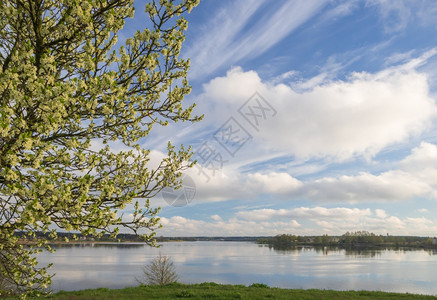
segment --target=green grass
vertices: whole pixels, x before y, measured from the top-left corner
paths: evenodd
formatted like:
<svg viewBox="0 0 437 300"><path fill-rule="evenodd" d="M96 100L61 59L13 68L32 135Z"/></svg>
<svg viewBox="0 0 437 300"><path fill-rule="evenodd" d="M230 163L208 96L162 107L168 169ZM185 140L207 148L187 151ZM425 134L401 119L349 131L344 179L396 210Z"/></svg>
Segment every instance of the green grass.
<svg viewBox="0 0 437 300"><path fill-rule="evenodd" d="M390 293L374 291L340 291L311 289L307 290L299 289L289 289L271 288L263 284L254 284L248 287L241 285L222 285L214 283L207 283L188 285L175 283L170 285L160 286L147 286L131 287L123 289L115 290L103 288L90 290L74 291L70 292L62 291L44 298L45 299L77 300L82 299L170 299L343 299L347 300L352 299L437 299L437 297L433 296L398 293ZM41 298L27 298L30 299L43 299Z"/></svg>

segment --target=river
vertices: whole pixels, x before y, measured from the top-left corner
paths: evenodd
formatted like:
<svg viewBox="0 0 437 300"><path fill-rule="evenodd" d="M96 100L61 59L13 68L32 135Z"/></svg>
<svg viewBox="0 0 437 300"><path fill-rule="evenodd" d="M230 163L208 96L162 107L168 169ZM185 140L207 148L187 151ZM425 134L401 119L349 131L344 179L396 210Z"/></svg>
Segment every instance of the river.
<svg viewBox="0 0 437 300"><path fill-rule="evenodd" d="M55 246L56 252L52 254L45 251L37 256L41 265L55 263L49 273L55 274L51 286L54 291L65 290L75 290L100 287L119 288L138 285L135 279L141 276L141 268L160 253L171 256L182 283L216 282L216 283L249 285L253 283L263 283L273 287L291 288L349 290L369 290L426 294L437 295L437 251L419 250L364 250L360 251L332 250L324 251L309 247L286 251L273 250L266 246L248 242L226 242L166 242L158 249L142 244L123 243L119 244L99 244L61 245Z"/></svg>

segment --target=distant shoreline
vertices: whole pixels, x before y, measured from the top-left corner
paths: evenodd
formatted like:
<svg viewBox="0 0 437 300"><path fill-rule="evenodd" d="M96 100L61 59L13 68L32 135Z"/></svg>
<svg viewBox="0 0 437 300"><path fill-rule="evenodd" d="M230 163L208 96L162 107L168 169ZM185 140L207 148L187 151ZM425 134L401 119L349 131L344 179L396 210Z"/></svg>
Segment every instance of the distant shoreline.
<svg viewBox="0 0 437 300"><path fill-rule="evenodd" d="M221 236L211 237L204 236L192 237L166 237L160 236L155 238L157 243L172 242L186 242L213 241L218 242L222 241L227 242L253 242L262 245L266 245L274 249L281 250L293 249L297 247L325 247L343 249L368 250L409 248L414 249L437 249L437 238L416 236L403 236L377 235L373 233L364 231L359 231L337 236L330 236L326 235L316 236L301 236L288 234L284 234L273 236L233 236L225 237ZM49 245L64 245L107 244L132 243L148 244L133 234L118 234L117 239L111 238L108 234L98 238L71 233L59 232L57 240L52 240L45 234L39 233L36 239L32 240L27 240L24 233L18 234L21 237L19 243L23 245L33 245L37 243L37 238L45 239Z"/></svg>

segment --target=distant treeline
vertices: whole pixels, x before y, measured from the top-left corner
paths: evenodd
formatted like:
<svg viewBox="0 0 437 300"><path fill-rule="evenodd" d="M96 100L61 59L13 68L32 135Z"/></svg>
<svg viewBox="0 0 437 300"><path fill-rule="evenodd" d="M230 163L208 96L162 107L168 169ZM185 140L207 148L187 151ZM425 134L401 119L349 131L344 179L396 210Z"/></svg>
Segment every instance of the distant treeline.
<svg viewBox="0 0 437 300"><path fill-rule="evenodd" d="M412 236L403 236L379 235L366 231L358 231L354 232L347 232L340 236L330 236L326 235L316 236L303 236L288 234L283 234L271 237L261 236L255 237L251 236L229 237L165 237L161 236L156 238L158 242L197 241L224 241L247 242L256 242L260 244L266 244L275 249L288 249L300 246L328 247L336 247L348 249L369 249L376 248L393 247L432 248L437 249L437 238ZM94 237L84 236L79 233L58 232L58 241L101 242L143 242L140 238L134 234L119 234L117 238L113 238L106 234L99 238ZM26 241L28 241L25 234L17 232L16 235ZM50 240L48 234L38 233L35 236L44 236Z"/></svg>
<svg viewBox="0 0 437 300"><path fill-rule="evenodd" d="M118 234L117 238L110 237L108 234L105 234L100 237L85 236L80 233L62 232L57 232L57 241L66 241L93 242L142 242L141 238L134 234ZM258 240L268 238L268 237L259 236L257 237L249 236L227 237L165 237L161 236L156 238L157 242L165 242L188 241L230 241L253 242L257 242ZM36 235L36 239L44 236L48 241L52 240L49 233L38 232ZM15 235L24 240L28 241L27 236L22 232L16 232Z"/></svg>
<svg viewBox="0 0 437 300"><path fill-rule="evenodd" d="M330 236L326 235L318 236L301 236L289 234L283 234L272 237L262 238L258 239L258 243L263 244L267 244L275 249L287 249L299 246L314 246L325 247L325 246L349 249L380 248L394 247L431 248L437 248L437 239L429 237L409 236L403 236L379 235L366 231L358 231L354 232L347 232L340 236Z"/></svg>
<svg viewBox="0 0 437 300"><path fill-rule="evenodd" d="M92 242L96 241L101 242L116 242L120 241L131 242L140 242L142 241L137 235L133 234L118 234L117 238L110 237L110 234L103 234L101 237L85 236L80 233L62 232L56 232L57 236L56 241L79 241L81 242L88 241ZM37 232L35 235L35 239L42 237L46 238L49 242L51 241L55 241L51 236L50 233ZM24 240L29 241L27 235L22 232L16 232L15 235Z"/></svg>

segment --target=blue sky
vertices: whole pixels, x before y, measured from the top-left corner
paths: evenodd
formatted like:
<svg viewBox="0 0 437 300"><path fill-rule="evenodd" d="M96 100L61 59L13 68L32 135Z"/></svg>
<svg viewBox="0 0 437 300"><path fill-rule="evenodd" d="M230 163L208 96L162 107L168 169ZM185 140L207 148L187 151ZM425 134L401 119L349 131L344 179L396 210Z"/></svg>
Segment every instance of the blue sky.
<svg viewBox="0 0 437 300"><path fill-rule="evenodd" d="M173 124L163 128L158 128L143 142L143 146L152 150L152 158L159 159L169 139L176 144L192 145L199 165L186 172L188 187L195 185L195 197L188 196L189 204L181 207L169 205L165 195L151 200L152 205L162 206L161 216L163 227L157 235L172 236L206 236L273 235L283 233L306 235L339 235L348 231L367 230L380 234L437 236L437 107L436 102L437 80L437 1L321 1L249 0L229 1L202 0L187 18L189 23L182 56L191 59L189 78L193 91L186 99L186 104L197 102L196 113L205 115L204 121L196 124ZM140 12L128 25L128 29L141 28L143 20Z"/></svg>

